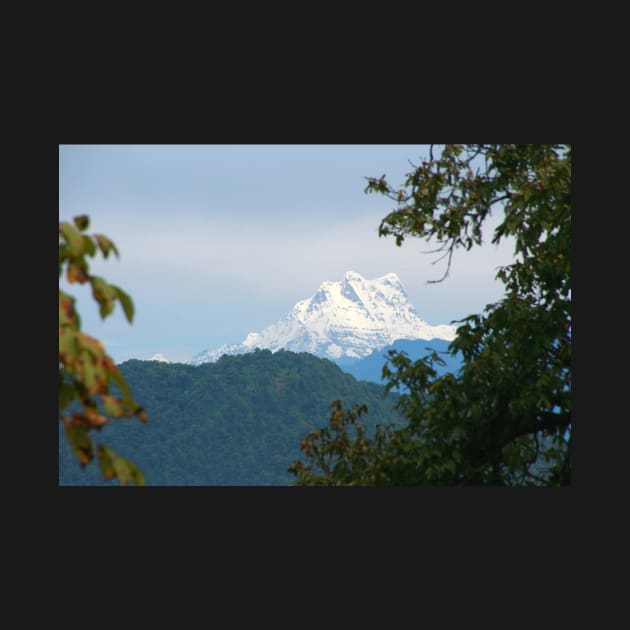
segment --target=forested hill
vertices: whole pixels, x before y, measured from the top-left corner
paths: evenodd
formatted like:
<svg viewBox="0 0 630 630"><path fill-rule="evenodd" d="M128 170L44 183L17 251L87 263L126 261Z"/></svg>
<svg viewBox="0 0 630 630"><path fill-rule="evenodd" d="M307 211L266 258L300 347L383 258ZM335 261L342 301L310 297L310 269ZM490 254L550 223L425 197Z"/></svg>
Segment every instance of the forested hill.
<svg viewBox="0 0 630 630"><path fill-rule="evenodd" d="M384 396L384 388L378 384L358 381L330 361L307 353L261 350L249 354L223 357L216 362L197 366L149 361L129 360L119 366L136 399L149 413L149 423L145 424L129 419L115 420L94 436L94 443L104 442L121 455L130 459L140 467L148 485L287 485L294 479L286 472L289 464L300 457L300 441L311 430L328 425L331 400L341 399L346 407L365 402L370 412L364 418L368 425L398 421L400 417L393 409L395 394ZM59 452L59 485L117 485L103 480L96 462L92 462L82 471L61 430Z"/></svg>

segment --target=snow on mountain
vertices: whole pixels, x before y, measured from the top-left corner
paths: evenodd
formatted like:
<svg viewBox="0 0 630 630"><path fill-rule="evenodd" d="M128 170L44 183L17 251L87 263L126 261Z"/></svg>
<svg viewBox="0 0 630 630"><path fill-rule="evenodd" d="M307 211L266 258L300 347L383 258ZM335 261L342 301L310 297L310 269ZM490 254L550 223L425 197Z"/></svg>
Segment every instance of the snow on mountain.
<svg viewBox="0 0 630 630"><path fill-rule="evenodd" d="M169 361L165 356L159 353L157 354L156 354L148 360L155 361L170 363L170 359Z"/></svg>
<svg viewBox="0 0 630 630"><path fill-rule="evenodd" d="M274 352L280 349L309 353L334 360L345 358L356 359L364 357L399 339L436 339L452 340L455 336L455 327L450 325L431 326L421 318L411 304L400 280L394 272L373 280L367 280L356 272L348 271L340 282L322 282L316 293L309 298L298 302L285 318L265 328L260 332L249 333L243 343L227 345L215 350L207 350L194 356L190 362L195 365L215 361L224 354L239 354L252 351L256 348L269 349Z"/></svg>

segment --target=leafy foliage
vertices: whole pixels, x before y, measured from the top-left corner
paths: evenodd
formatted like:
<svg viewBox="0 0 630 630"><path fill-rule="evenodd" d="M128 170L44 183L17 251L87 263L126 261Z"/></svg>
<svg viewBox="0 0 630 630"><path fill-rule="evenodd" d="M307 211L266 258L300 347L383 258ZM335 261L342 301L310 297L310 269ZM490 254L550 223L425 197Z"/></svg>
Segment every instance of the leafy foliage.
<svg viewBox="0 0 630 630"><path fill-rule="evenodd" d="M80 317L75 307L75 299L60 289L59 294L59 417L65 428L65 436L83 468L95 457L90 431L99 430L113 418L134 416L146 423L148 415L139 404L132 399L129 386L100 341L82 332ZM118 251L112 241L99 233L91 237L83 233L89 226L89 216L83 215L74 218L74 223L59 222L59 278L64 272L68 283L90 284L102 318L111 314L118 300L130 324L133 320L134 309L131 297L119 287L109 284L103 278L89 274L88 257L94 257L99 250L106 259L111 251L118 257ZM122 484L144 485L143 474L132 462L120 457L105 446L99 445L95 452L103 476L107 479L117 478ZM112 386L122 395L114 397Z"/></svg>
<svg viewBox="0 0 630 630"><path fill-rule="evenodd" d="M375 485L384 482L383 469L391 465L387 449L388 442L395 435L393 426L376 425L374 437L370 437L367 432L367 425L359 421L361 415L367 413L368 409L365 404L356 405L349 410L344 410L340 400L336 400L331 403L332 413L327 427L310 432L308 436L301 440L301 450L311 460L307 463L298 460L290 465L289 471L297 477L296 485ZM354 435L350 433L349 428L355 428Z"/></svg>
<svg viewBox="0 0 630 630"><path fill-rule="evenodd" d="M414 362L403 353L392 352L382 372L388 387L404 390L397 406L409 424L403 428L389 432L381 443L367 443L373 467L379 466L378 484L566 485L570 483L571 403L571 147L567 145L445 145L439 157L424 161L408 175L403 187L396 190L383 178L368 178L367 192L383 193L399 206L380 223L379 235L394 237L399 247L409 235L437 241L440 259L448 258L443 280L448 276L454 251L462 247L467 250L482 243L483 225L494 209L502 212L502 220L493 232L493 244L511 235L515 243L515 263L498 269L497 278L506 286L503 299L460 321L455 340L449 345L450 354L460 353L464 363L458 373L438 375L435 368L441 360L436 353ZM338 476L331 464L332 476L315 468L293 468L298 483L355 482L345 469ZM350 459L357 443L348 443L336 454L337 462ZM358 483L366 478L365 469L357 471Z"/></svg>
<svg viewBox="0 0 630 630"><path fill-rule="evenodd" d="M225 356L216 362L197 366L149 361L130 360L120 364L120 370L134 392L143 401L152 421L145 427L132 422L103 428L103 436L121 456L129 452L145 474L149 485L289 485L292 479L286 468L300 456L299 439L317 426L320 418L326 414L330 400L342 399L350 404L364 400L371 412L363 417L369 435L373 434L375 425L398 417L393 407L398 397L393 393L385 397L384 386L372 383L358 382L330 361L305 353L262 350L239 356ZM60 483L76 485L108 485L96 473L82 474L73 464L68 446L63 442L60 451Z"/></svg>

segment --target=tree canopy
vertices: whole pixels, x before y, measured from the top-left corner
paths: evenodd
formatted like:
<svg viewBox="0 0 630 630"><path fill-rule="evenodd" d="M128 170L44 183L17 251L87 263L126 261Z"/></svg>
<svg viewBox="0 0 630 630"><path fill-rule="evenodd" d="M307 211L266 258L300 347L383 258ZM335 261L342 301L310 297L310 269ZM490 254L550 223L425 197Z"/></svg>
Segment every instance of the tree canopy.
<svg viewBox="0 0 630 630"><path fill-rule="evenodd" d="M502 218L492 235L492 244L511 236L514 240L514 263L499 268L496 276L505 286L504 298L457 322L457 336L449 347L450 354L460 353L464 363L457 372L438 376L435 368L442 360L436 352L414 363L402 352L392 351L382 373L389 389L401 387L404 391L397 404L408 424L403 428L384 429L371 440L360 434L355 440L338 440L346 425L357 422L360 408L347 412L336 406L330 421L332 430L311 432L301 444L308 463L291 466L298 485L353 483L457 485L569 485L571 468L571 145L444 145L435 158L432 144L429 159L413 167L401 188L395 189L383 178L368 178L367 193L384 194L398 206L380 222L379 236L393 236L398 247L410 236L436 242L439 259L446 259L446 270L437 283L448 278L454 251L482 245L486 220L495 211ZM322 452L331 453L325 469L319 456ZM357 449L364 455L355 466Z"/></svg>
<svg viewBox="0 0 630 630"><path fill-rule="evenodd" d="M94 446L89 432L100 431L112 418L135 417L146 423L148 417L142 407L132 399L128 384L100 341L81 331L81 319L75 307L75 298L59 289L59 421L63 423L66 436L81 466L85 466L94 459ZM93 257L100 251L106 260L110 253L119 254L115 244L103 234L88 235L83 233L89 226L89 216L83 215L74 218L73 223L59 221L59 279L64 272L68 283L89 283L103 319L110 315L119 302L129 323L133 321L134 309L132 298L119 287L107 283L103 278L90 274L87 257ZM144 485L144 477L138 467L103 444L96 447L96 456L103 476L107 479L117 478L122 484Z"/></svg>

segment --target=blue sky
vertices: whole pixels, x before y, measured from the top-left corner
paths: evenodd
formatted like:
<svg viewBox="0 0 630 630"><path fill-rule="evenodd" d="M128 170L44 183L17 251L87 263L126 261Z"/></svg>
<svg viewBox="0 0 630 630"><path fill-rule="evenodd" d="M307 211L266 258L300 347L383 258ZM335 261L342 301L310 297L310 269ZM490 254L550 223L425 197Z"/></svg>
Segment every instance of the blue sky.
<svg viewBox="0 0 630 630"><path fill-rule="evenodd" d="M365 194L366 176L386 176L392 185L402 184L412 165L428 155L428 146L410 145L61 145L59 151L59 219L68 221L80 213L91 216L90 233L105 233L120 249L120 260L92 258L91 271L126 290L135 301L136 318L129 326L119 308L103 322L87 288L61 282L62 288L77 297L84 330L101 339L117 362L132 358L147 359L159 352L176 361L184 361L203 350L243 340L249 332L257 331L285 316L294 303L315 293L321 281L337 281L350 269L371 279L393 271L399 276L420 316L433 325L447 323L477 311L502 296L502 287L494 278L497 266L512 262L513 244L490 245L490 229L486 229L488 243L470 252L455 252L449 278L439 284L426 283L443 275L444 262L433 265L436 255L424 253L435 245L408 238L399 249L392 238L378 238L378 224L395 204L385 197Z"/></svg>

